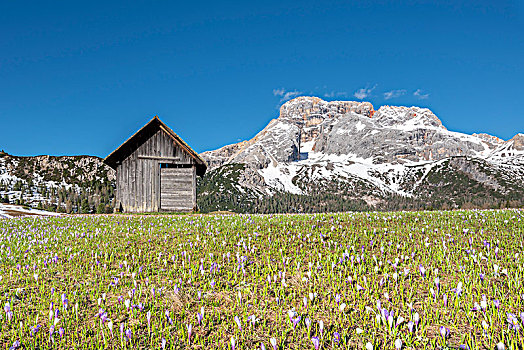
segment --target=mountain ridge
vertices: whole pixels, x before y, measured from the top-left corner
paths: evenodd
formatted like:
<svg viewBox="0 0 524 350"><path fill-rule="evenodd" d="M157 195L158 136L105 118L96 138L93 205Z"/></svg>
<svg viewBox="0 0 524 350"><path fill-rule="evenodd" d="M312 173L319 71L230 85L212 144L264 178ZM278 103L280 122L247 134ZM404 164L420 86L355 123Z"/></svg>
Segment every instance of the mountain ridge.
<svg viewBox="0 0 524 350"><path fill-rule="evenodd" d="M285 103L281 106L279 116L269 122L267 126L258 133L251 139L223 146L215 150L206 151L202 153L212 168L225 162L234 162L235 158L244 150L254 144L280 122L288 124L291 129L298 127L300 134L300 140L296 140L295 144L307 142L315 138L319 134L318 126L342 114L356 113L369 119L385 128L402 129L406 131L415 130L419 128L429 130L441 129L453 134L468 138L470 142L484 145L491 150L505 142L510 141L485 133L465 134L448 130L437 116L428 108L383 105L376 111L370 102L344 101L325 101L317 97L301 96ZM296 160L296 152L292 152L290 160ZM357 124L356 128L366 128L364 124ZM472 146L479 151L486 150L476 146ZM296 129L290 131L297 133ZM312 150L317 150L314 145ZM362 118L361 122L366 120ZM520 135L516 134L514 138Z"/></svg>
<svg viewBox="0 0 524 350"><path fill-rule="evenodd" d="M198 205L203 212L226 210L242 212L309 212L318 211L480 208L497 208L503 206L523 207L524 201L524 133L518 133L507 141L486 133L466 134L448 130L439 118L428 108L384 105L375 110L371 103L360 101L325 101L318 97L302 96L286 102L280 107L278 117L273 119L251 139L228 145L201 154L208 164L209 170L203 178L198 178ZM93 156L15 156L2 152L0 156L0 199L14 203L68 212L110 212L114 188L114 171L103 163L101 158Z"/></svg>
<svg viewBox="0 0 524 350"><path fill-rule="evenodd" d="M522 192L522 187L518 183L524 176L524 145L520 132L507 141L485 133L471 135L448 130L437 116L428 108L384 105L376 111L370 102L344 101L325 101L317 97L300 97L282 104L280 114L251 139L202 153L202 157L208 162L211 172L224 166L243 163L243 169L237 176L237 185L261 196L272 196L278 193L310 196L319 191L332 191L344 196L354 193L349 199L363 198L371 208L377 208L376 203L387 202L389 197L401 196L423 200L417 193L418 188L424 185L428 175L445 164L446 171L456 174L464 182L472 181L471 186L481 186L494 202L509 196L513 199L510 191ZM452 197L449 207L458 207L465 203L456 196ZM348 185L352 190L334 190L330 185L342 187ZM243 196L236 192L238 198Z"/></svg>
<svg viewBox="0 0 524 350"><path fill-rule="evenodd" d="M115 176L114 170L104 164L100 157L84 155L70 156L52 156L48 155L28 156L17 156L2 152L0 156L0 198L3 202L23 205L56 211L73 212L92 212L96 210L106 212L111 211L111 199L113 195Z"/></svg>

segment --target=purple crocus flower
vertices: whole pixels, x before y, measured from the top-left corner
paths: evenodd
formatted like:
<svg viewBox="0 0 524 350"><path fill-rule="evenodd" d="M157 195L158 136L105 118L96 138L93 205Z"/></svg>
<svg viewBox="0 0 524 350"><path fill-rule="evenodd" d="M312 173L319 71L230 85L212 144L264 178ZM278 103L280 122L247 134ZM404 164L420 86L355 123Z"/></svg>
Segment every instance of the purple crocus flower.
<svg viewBox="0 0 524 350"><path fill-rule="evenodd" d="M254 326L255 326L256 322L256 318L255 315L252 315L248 317L248 322L251 322L251 325Z"/></svg>
<svg viewBox="0 0 524 350"><path fill-rule="evenodd" d="M99 318L105 313L104 309L100 308L98 314L95 315L95 317Z"/></svg>
<svg viewBox="0 0 524 350"><path fill-rule="evenodd" d="M172 319L171 319L169 314L169 310L166 310L165 314L166 318L170 325L173 325L173 323Z"/></svg>
<svg viewBox="0 0 524 350"><path fill-rule="evenodd" d="M462 282L459 282L456 288L455 287L452 291L456 293L457 297L461 297L460 296L463 290L462 287Z"/></svg>
<svg viewBox="0 0 524 350"><path fill-rule="evenodd" d="M514 329L517 332L520 328L520 326L517 318L515 314L509 313L507 313L507 319L509 326L510 329Z"/></svg>
<svg viewBox="0 0 524 350"><path fill-rule="evenodd" d="M436 294L433 288L430 288L430 292L435 300L436 300Z"/></svg>
<svg viewBox="0 0 524 350"><path fill-rule="evenodd" d="M476 302L475 302L473 307L472 310L473 311L479 311L481 309L480 305Z"/></svg>
<svg viewBox="0 0 524 350"><path fill-rule="evenodd" d="M132 335L132 331L129 329L128 328L125 332L125 334L129 341L131 341Z"/></svg>
<svg viewBox="0 0 524 350"><path fill-rule="evenodd" d="M67 311L68 303L68 299L66 298L66 294L64 294L66 293L62 294L62 302L65 310L66 309Z"/></svg>
<svg viewBox="0 0 524 350"><path fill-rule="evenodd" d="M277 339L273 337L271 339L270 337L270 342L273 348L273 350L277 350L278 346L277 345Z"/></svg>
<svg viewBox="0 0 524 350"><path fill-rule="evenodd" d="M419 265L419 271L421 276L424 277L425 277L426 270L425 269L422 265Z"/></svg>
<svg viewBox="0 0 524 350"><path fill-rule="evenodd" d="M162 337L161 342L162 349L165 349L167 343L165 338Z"/></svg>
<svg viewBox="0 0 524 350"><path fill-rule="evenodd" d="M241 322L238 316L236 316L235 315L234 320L238 327L241 332L242 330Z"/></svg>
<svg viewBox="0 0 524 350"><path fill-rule="evenodd" d="M407 324L407 325L409 332L413 333L414 325L415 324L411 321L410 320Z"/></svg>
<svg viewBox="0 0 524 350"><path fill-rule="evenodd" d="M447 328L443 326L442 325L439 329L440 335L441 335L443 339L445 339L449 336L450 330Z"/></svg>
<svg viewBox="0 0 524 350"><path fill-rule="evenodd" d="M334 342L339 343L340 341L340 333L338 332L334 332Z"/></svg>
<svg viewBox="0 0 524 350"><path fill-rule="evenodd" d="M31 331L31 337L33 337L37 332L38 334L38 332L41 327L41 325L36 325Z"/></svg>
<svg viewBox="0 0 524 350"><path fill-rule="evenodd" d="M413 316L413 321L416 326L418 326L419 320L420 322L420 317L418 313L419 312L415 312Z"/></svg>
<svg viewBox="0 0 524 350"><path fill-rule="evenodd" d="M297 317L292 320L293 322L294 330L300 322L301 320L301 316L299 316Z"/></svg>
<svg viewBox="0 0 524 350"><path fill-rule="evenodd" d="M384 318L387 319L389 316L390 315L387 309L385 309L385 308L381 310L381 313Z"/></svg>
<svg viewBox="0 0 524 350"><path fill-rule="evenodd" d="M482 310L482 311L486 311L486 310L488 307L488 302L485 294L482 295L482 299L480 305L480 306Z"/></svg>
<svg viewBox="0 0 524 350"><path fill-rule="evenodd" d="M18 349L21 345L20 341L16 340L17 341L14 341L12 345L9 349L10 350L14 350Z"/></svg>
<svg viewBox="0 0 524 350"><path fill-rule="evenodd" d="M191 342L191 341L192 325L190 324L188 324L186 325L187 329L188 337L188 341Z"/></svg>
<svg viewBox="0 0 524 350"><path fill-rule="evenodd" d="M320 341L318 337L312 337L311 340L315 348L315 350L318 350L320 346Z"/></svg>
<svg viewBox="0 0 524 350"><path fill-rule="evenodd" d="M60 327L59 330L59 334L61 338L63 337L65 332L63 327Z"/></svg>

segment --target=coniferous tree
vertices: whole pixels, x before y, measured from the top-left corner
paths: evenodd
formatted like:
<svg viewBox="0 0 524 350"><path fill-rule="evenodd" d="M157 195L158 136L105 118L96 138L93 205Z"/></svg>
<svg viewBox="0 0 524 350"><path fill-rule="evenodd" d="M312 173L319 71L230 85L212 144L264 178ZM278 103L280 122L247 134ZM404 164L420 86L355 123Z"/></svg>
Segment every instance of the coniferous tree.
<svg viewBox="0 0 524 350"><path fill-rule="evenodd" d="M90 212L91 210L87 198L82 199L81 208L80 212L83 214L91 213Z"/></svg>
<svg viewBox="0 0 524 350"><path fill-rule="evenodd" d="M96 212L97 214L101 214L105 213L106 209L105 210L105 206L101 201L97 207Z"/></svg>

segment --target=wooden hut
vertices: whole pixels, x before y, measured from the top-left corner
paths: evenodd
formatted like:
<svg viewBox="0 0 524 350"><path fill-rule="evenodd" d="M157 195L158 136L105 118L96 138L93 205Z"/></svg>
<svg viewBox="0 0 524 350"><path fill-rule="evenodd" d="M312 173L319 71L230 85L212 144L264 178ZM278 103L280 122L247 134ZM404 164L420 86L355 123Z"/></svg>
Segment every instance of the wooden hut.
<svg viewBox="0 0 524 350"><path fill-rule="evenodd" d="M196 184L196 176L203 176L207 168L205 161L193 150L174 132L156 116L104 159L105 163L116 170L116 184L115 209L127 212L192 211L197 209Z"/></svg>

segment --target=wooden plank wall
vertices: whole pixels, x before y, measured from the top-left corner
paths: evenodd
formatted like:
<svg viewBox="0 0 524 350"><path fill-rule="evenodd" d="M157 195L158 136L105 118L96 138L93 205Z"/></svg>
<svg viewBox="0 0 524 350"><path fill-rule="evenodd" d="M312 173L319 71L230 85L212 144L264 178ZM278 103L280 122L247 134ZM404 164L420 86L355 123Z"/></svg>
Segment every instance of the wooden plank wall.
<svg viewBox="0 0 524 350"><path fill-rule="evenodd" d="M172 163L177 164L192 165L192 168L166 169L161 170L191 170L196 175L195 160L179 147L164 130L159 130L154 133L143 143L137 146L136 150L131 155L124 159L117 169L117 184L116 197L117 203L121 203L124 212L154 212L164 210L173 210L160 207L161 202L160 183L161 175L160 163ZM196 179L191 180L183 183L188 186L188 190L193 192L192 201L192 205L183 210L192 210L196 205ZM170 158L169 162L160 158ZM179 159L176 162L173 158ZM140 158L145 156L150 158ZM196 176L191 174L192 178ZM173 181L178 181L173 178Z"/></svg>
<svg viewBox="0 0 524 350"><path fill-rule="evenodd" d="M161 209L169 211L189 211L193 209L193 174L194 168L160 168Z"/></svg>

